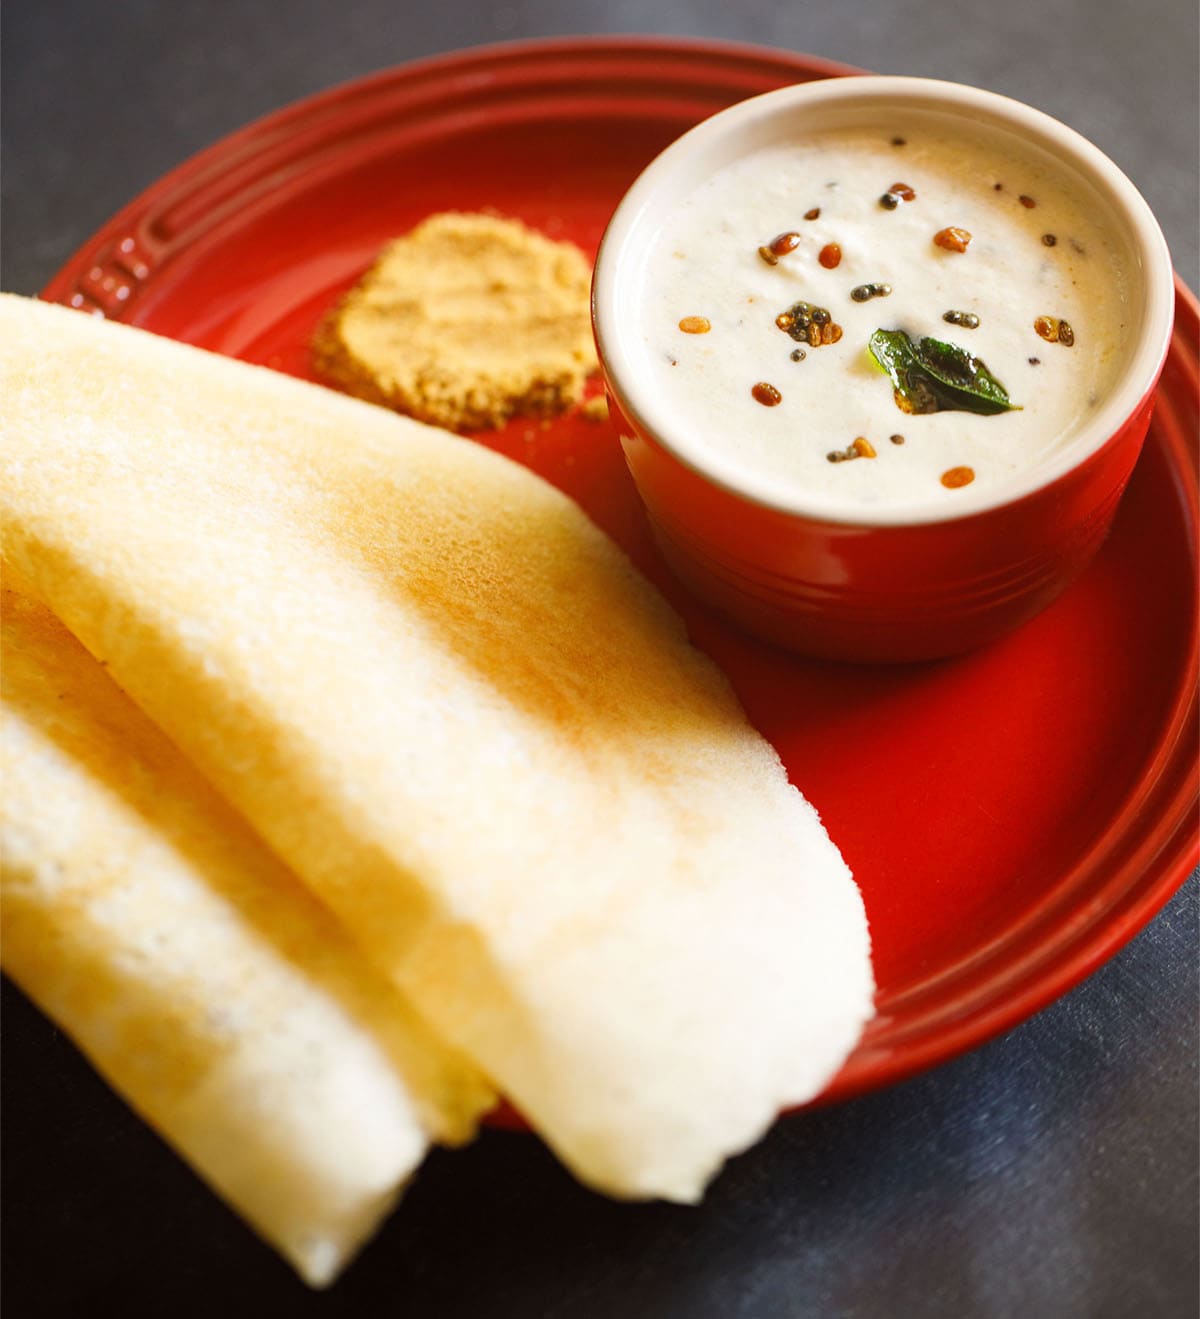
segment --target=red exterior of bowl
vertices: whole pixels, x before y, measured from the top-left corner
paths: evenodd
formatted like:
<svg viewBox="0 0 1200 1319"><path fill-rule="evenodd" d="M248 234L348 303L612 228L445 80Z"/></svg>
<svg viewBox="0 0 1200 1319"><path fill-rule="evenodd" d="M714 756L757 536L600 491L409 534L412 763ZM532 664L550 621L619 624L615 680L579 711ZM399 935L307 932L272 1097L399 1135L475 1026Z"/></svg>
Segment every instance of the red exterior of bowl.
<svg viewBox="0 0 1200 1319"><path fill-rule="evenodd" d="M698 474L628 419L615 382L606 375L610 406L621 435L626 459L664 558L689 589L751 633L805 654L869 662L919 661L963 652L995 639L1036 615L1075 579L1102 544L1143 443L1153 408L1153 385L1115 435L1082 464L1018 501L957 520L898 526L835 523L764 507Z"/></svg>

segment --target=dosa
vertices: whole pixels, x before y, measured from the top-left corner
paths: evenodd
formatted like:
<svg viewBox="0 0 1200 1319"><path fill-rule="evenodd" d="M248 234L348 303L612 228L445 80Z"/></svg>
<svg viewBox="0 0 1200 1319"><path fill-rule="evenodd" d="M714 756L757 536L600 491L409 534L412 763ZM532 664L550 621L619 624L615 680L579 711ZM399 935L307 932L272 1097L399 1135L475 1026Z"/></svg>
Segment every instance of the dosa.
<svg viewBox="0 0 1200 1319"><path fill-rule="evenodd" d="M327 1284L388 1211L433 1138L455 1144L468 1137L491 1096L473 1070L436 1041L390 984L368 966L343 932L45 608L14 589L8 572L0 630L4 685L0 756L5 788L0 804L0 918L4 967L79 1045L121 1094L314 1285Z"/></svg>
<svg viewBox="0 0 1200 1319"><path fill-rule="evenodd" d="M317 387L54 306L0 298L4 548L58 615L333 912L429 1022L494 1080L581 1179L614 1195L694 1200L725 1158L757 1138L781 1108L813 1098L837 1071L872 1011L872 978L863 902L844 862L767 742L751 727L721 672L690 645L678 617L573 502L525 469L470 442Z"/></svg>

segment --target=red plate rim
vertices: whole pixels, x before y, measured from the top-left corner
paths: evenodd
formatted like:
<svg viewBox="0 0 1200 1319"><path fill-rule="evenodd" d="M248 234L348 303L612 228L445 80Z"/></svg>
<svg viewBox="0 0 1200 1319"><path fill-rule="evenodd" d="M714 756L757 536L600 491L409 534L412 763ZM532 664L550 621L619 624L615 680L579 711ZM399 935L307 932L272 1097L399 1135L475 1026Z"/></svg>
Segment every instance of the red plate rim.
<svg viewBox="0 0 1200 1319"><path fill-rule="evenodd" d="M1193 610L1187 652L1165 730L1134 789L1073 874L1108 871L1079 912L1076 884L1049 898L1035 918L914 992L880 1004L880 1015L819 1102L839 1101L926 1070L1009 1029L1071 989L1115 953L1157 913L1200 861L1200 767L1195 746L1200 675L1200 619ZM390 93L437 88L449 78L477 84L495 75L576 57L613 61L668 57L694 63L696 86L711 85L715 63L735 82L740 68L751 96L765 77L837 77L863 71L819 58L747 44L668 37L560 37L487 45L418 60L332 87L265 115L205 148L154 182L113 216L47 281L43 299L100 308L85 291L99 263L122 259L117 245L150 215L235 167L237 172L305 128L316 128L327 115ZM1172 389L1160 392L1160 413L1148 442L1163 445L1175 483L1189 543L1195 549L1200 518L1200 465L1196 437L1200 303L1177 277L1175 329L1164 375ZM132 278L128 304L106 308L118 317L135 306L139 282L152 276L153 256L143 275ZM901 1007L904 1020L896 1029L891 1014Z"/></svg>
<svg viewBox="0 0 1200 1319"><path fill-rule="evenodd" d="M171 203L181 202L222 175L243 174L247 167L279 152L281 142L304 131L316 130L329 115L345 113L353 104L368 104L388 94L410 92L414 103L436 98L450 77L464 90L520 74L524 65L546 65L575 57L593 61L649 60L646 76L666 74L657 61L667 57L694 61L697 86L711 87L713 63L721 65L733 78L742 64L747 97L760 90L763 76L797 74L805 80L863 74L862 68L811 56L743 43L682 37L632 36L559 37L488 44L418 59L335 85L265 114L200 150L148 186L99 228L44 285L41 298L102 311L110 318L123 319L137 297L136 279L131 300L121 307L89 296L88 272L116 258L118 273L124 279L132 273L115 245L144 229L144 222Z"/></svg>

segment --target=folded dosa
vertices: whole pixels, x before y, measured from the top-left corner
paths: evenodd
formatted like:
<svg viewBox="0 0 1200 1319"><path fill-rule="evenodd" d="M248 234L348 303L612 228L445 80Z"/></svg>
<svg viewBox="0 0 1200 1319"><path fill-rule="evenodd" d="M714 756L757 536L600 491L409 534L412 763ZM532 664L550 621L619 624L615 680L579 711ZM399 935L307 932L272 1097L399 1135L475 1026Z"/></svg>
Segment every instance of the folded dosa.
<svg viewBox="0 0 1200 1319"><path fill-rule="evenodd" d="M780 1108L812 1098L836 1072L873 1008L864 906L843 861L766 741L753 730L719 670L690 646L678 617L573 502L524 469L472 443L311 385L69 311L9 297L0 300L4 545L44 599L319 896L437 1030L481 1065L581 1179L617 1195L693 1200L726 1156L757 1138Z"/></svg>
<svg viewBox="0 0 1200 1319"><path fill-rule="evenodd" d="M390 983L368 966L347 936L47 610L21 593L5 588L0 636L3 671L3 721L0 738L4 791L0 806L0 922L4 967L75 1041L133 1106L315 1286L327 1283L387 1212L433 1138L454 1143L468 1136L490 1095L476 1074L430 1034Z"/></svg>

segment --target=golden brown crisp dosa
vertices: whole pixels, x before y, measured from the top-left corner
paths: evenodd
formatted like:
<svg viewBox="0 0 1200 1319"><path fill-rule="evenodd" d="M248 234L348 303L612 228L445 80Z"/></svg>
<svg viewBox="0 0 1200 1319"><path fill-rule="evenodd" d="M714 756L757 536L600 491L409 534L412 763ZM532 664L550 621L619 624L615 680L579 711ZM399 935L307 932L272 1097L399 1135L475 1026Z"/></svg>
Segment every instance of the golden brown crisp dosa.
<svg viewBox="0 0 1200 1319"><path fill-rule="evenodd" d="M694 1199L725 1157L758 1137L780 1108L812 1098L837 1070L873 1009L868 937L861 899L841 858L714 666L689 646L678 618L571 501L525 470L475 445L352 399L67 310L0 298L0 389L6 398L0 491L6 547L53 608L333 911L434 1026L496 1080L580 1178L617 1195Z"/></svg>
<svg viewBox="0 0 1200 1319"><path fill-rule="evenodd" d="M468 1137L492 1095L475 1072L436 1040L389 983L368 966L337 923L283 867L46 609L15 589L7 571L2 620L3 712L0 746L4 791L0 805L0 918L4 967L77 1043L124 1097L315 1286L328 1283L387 1212L433 1139L456 1143Z"/></svg>

